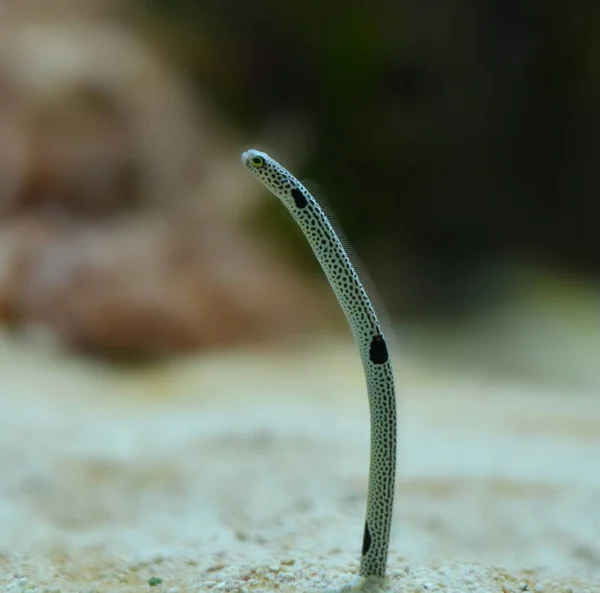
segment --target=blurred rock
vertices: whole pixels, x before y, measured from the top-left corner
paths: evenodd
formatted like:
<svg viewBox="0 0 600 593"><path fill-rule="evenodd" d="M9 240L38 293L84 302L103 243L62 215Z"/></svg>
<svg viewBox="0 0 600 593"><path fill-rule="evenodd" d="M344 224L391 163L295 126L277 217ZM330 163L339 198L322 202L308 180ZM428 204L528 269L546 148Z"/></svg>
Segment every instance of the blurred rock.
<svg viewBox="0 0 600 593"><path fill-rule="evenodd" d="M212 217L190 223L136 217L109 223L65 225L59 231L23 222L19 231L12 227L12 253L17 254L11 265L5 265L8 280L3 295L5 316L15 323L48 327L66 342L84 350L111 357L143 357L201 348L227 347L243 342L266 340L313 327L325 321L319 313L323 308L314 290L273 259L253 240ZM4 233L5 240L11 233Z"/></svg>
<svg viewBox="0 0 600 593"><path fill-rule="evenodd" d="M34 200L59 204L75 212L89 209L90 203L114 209L118 201L112 193L142 196L145 203L165 203L184 196L198 181L207 175L213 161L209 154L222 152L221 131L204 120L214 119L207 104L196 111L177 77L158 57L131 34L108 25L96 25L84 22L35 24L28 23L0 29L0 38L1 124L10 132L0 150L0 174L11 168L20 172L19 177L2 193L2 204L13 209L30 205Z"/></svg>
<svg viewBox="0 0 600 593"><path fill-rule="evenodd" d="M269 249L243 231L241 223L264 193L241 166L235 135L206 100L193 103L177 74L131 33L108 25L75 20L36 22L13 18L0 25L0 306L1 319L17 326L41 325L78 348L111 356L143 356L201 348L229 346L244 341L258 341L314 326L323 311L317 294L288 266L268 255Z"/></svg>
<svg viewBox="0 0 600 593"><path fill-rule="evenodd" d="M0 162L1 169L11 171L2 187L1 202L5 215L25 211L55 212L65 215L94 216L113 213L136 206L142 198L139 185L139 170L134 157L131 132L126 118L112 98L95 89L76 89L48 100L29 114L25 121L12 109L3 110L2 116L10 121L1 127L6 129Z"/></svg>

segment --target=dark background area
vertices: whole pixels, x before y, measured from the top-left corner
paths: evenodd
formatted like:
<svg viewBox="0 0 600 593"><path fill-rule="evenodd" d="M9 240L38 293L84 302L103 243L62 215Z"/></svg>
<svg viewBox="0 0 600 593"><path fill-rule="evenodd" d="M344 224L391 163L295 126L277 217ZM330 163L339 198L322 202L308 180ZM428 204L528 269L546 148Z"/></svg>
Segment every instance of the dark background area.
<svg viewBox="0 0 600 593"><path fill-rule="evenodd" d="M265 122L279 115L298 119L310 128L312 144L308 161L297 174L315 179L324 188L343 228L369 267L391 308L417 315L456 315L497 285L489 280L489 270L502 261L524 261L596 277L600 271L599 209L597 195L600 154L600 5L584 2L565 3L504 0L324 2L149 0L129 13L204 90L208 90L228 116L252 138Z"/></svg>

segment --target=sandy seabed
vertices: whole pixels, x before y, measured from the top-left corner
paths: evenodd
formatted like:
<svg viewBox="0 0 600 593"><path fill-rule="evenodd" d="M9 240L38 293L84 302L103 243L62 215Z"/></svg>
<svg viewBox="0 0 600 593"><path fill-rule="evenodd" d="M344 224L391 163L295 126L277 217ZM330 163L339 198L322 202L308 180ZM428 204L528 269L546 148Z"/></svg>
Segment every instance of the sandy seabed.
<svg viewBox="0 0 600 593"><path fill-rule="evenodd" d="M110 368L0 338L0 442L0 590L10 592L102 592L321 591L338 589L356 580L365 509L369 424L362 370L352 344L324 342L316 346L202 356L153 368L130 370ZM393 591L517 592L600 592L600 408L597 397L431 370L407 360L396 365L401 413L399 475L388 579L383 589Z"/></svg>

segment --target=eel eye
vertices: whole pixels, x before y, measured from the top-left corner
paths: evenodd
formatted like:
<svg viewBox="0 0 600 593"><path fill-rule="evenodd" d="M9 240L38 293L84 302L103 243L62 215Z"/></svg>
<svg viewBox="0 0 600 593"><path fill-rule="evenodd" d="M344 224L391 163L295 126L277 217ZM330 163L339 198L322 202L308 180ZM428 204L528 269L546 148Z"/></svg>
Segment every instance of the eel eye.
<svg viewBox="0 0 600 593"><path fill-rule="evenodd" d="M264 158L263 158L259 156L253 156L251 160L252 164L257 168L260 168L264 166L265 162Z"/></svg>

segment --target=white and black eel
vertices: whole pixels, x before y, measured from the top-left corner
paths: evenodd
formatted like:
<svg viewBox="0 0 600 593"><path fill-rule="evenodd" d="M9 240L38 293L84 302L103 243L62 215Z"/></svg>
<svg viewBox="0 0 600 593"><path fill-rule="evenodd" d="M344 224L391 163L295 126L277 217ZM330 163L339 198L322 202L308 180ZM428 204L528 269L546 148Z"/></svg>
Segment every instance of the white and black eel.
<svg viewBox="0 0 600 593"><path fill-rule="evenodd" d="M397 440L397 418L394 376L387 342L373 304L352 262L350 255L315 196L296 178L280 164L263 152L253 149L242 153L242 162L287 208L307 239L333 290L350 326L359 351L366 378L371 420L370 459L366 516L359 573L361 577L385 577L394 500Z"/></svg>

